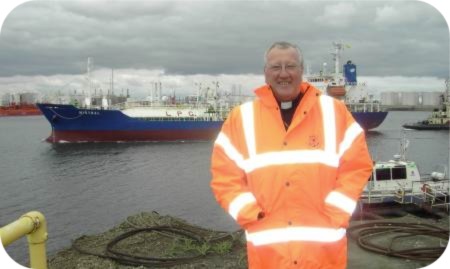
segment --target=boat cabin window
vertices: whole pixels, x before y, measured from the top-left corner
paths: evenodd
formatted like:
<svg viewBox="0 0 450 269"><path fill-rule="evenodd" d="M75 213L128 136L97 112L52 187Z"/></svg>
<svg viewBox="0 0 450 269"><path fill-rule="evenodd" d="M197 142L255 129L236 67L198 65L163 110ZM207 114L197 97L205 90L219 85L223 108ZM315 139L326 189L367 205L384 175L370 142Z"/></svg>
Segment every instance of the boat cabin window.
<svg viewBox="0 0 450 269"><path fill-rule="evenodd" d="M376 169L376 177L377 181L387 180L391 180L391 169L389 168L378 168L380 169Z"/></svg>
<svg viewBox="0 0 450 269"><path fill-rule="evenodd" d="M405 179L407 178L407 174L406 167L404 166L395 166L397 167L389 168L380 168L376 169L375 173L377 181L388 180L394 179L393 180Z"/></svg>
<svg viewBox="0 0 450 269"><path fill-rule="evenodd" d="M406 179L407 177L406 167L404 166L400 166L392 168L392 179Z"/></svg>

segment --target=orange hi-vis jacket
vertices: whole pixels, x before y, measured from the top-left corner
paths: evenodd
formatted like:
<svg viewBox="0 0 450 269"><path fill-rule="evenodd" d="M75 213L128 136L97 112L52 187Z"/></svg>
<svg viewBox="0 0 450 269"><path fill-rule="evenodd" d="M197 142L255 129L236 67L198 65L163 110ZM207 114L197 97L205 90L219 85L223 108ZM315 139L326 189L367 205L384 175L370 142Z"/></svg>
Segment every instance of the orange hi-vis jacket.
<svg viewBox="0 0 450 269"><path fill-rule="evenodd" d="M327 268L334 269L345 268L347 263L347 246L346 229L359 197L372 171L372 162L367 148L364 132L342 102L325 95L308 83L303 82L299 89L303 95L287 131L284 126L279 108L269 86L263 86L255 91L258 98L233 109L225 122L214 144L211 167L212 177L211 186L218 203L246 230L247 248L249 268Z"/></svg>

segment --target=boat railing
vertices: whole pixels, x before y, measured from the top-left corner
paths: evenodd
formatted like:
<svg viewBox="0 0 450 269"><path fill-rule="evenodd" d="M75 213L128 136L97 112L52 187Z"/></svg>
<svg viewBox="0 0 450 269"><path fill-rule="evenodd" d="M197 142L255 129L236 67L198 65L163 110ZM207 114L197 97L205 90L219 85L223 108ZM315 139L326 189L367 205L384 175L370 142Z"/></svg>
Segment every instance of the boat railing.
<svg viewBox="0 0 450 269"><path fill-rule="evenodd" d="M413 190L415 190L412 195L414 200L421 205L425 205L431 207L431 208L440 206L444 206L448 210L450 205L449 200L449 179L440 180L436 181L437 180L427 179L429 180L413 181Z"/></svg>
<svg viewBox="0 0 450 269"><path fill-rule="evenodd" d="M393 197L395 202L402 204L409 204L414 203L420 205L428 205L432 207L441 206L446 206L448 211L449 204L449 186L450 182L448 179L440 180L427 179L425 180L415 180L404 186L400 185L395 189L385 190L375 190L371 187L368 188L366 194L361 199L367 203L381 203L386 199Z"/></svg>
<svg viewBox="0 0 450 269"><path fill-rule="evenodd" d="M407 189L406 191L404 187L401 187L396 191L394 201L401 204L411 203L411 200L407 201L406 200L408 196L406 195L407 193Z"/></svg>
<svg viewBox="0 0 450 269"><path fill-rule="evenodd" d="M127 102L119 103L114 105L117 109L121 109L121 110L125 109L134 108L146 107L159 108L181 108L190 109L202 107L207 107L206 105L202 104L199 105L186 103L167 104L157 103L149 101L129 101Z"/></svg>
<svg viewBox="0 0 450 269"><path fill-rule="evenodd" d="M376 102L349 102L351 103L346 103L346 104L350 111L355 112L380 112L382 111L380 103Z"/></svg>
<svg viewBox="0 0 450 269"><path fill-rule="evenodd" d="M140 120L153 121L222 121L222 119L218 117L210 116L197 116L195 117L136 117L139 118Z"/></svg>

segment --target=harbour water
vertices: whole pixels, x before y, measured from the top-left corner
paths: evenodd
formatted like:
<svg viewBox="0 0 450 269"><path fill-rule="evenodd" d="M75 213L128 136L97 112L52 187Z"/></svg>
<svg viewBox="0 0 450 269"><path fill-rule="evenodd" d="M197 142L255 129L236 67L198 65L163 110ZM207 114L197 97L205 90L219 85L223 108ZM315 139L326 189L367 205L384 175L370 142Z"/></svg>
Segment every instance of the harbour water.
<svg viewBox="0 0 450 269"><path fill-rule="evenodd" d="M0 226L4 226L29 211L36 210L40 211L47 217L49 234L47 249L49 257L60 249L70 246L72 240L82 235L102 232L121 222L128 216L143 211L154 211L179 217L195 224L210 228L231 231L238 228L233 221L216 203L209 187L210 176L209 167L212 142L142 143L120 143L50 144L44 141L50 132L50 126L42 115L30 117L0 117ZM408 159L416 161L422 173L429 173L445 165L449 167L449 133L445 131L402 131L401 124L408 122L414 122L426 118L429 112L401 111L390 113L383 124L375 130L367 134L369 148L375 161L391 159L393 154L398 153L403 132L410 142L407 154ZM26 240L22 239L5 248L11 256L25 266L28 262L28 252Z"/></svg>

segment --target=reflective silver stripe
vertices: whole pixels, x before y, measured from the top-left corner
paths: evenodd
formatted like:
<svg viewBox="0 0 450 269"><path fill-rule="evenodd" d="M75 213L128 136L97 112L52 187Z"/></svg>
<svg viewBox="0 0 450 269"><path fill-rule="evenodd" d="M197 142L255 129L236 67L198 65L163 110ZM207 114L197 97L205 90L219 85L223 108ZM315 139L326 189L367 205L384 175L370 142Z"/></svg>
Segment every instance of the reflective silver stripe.
<svg viewBox="0 0 450 269"><path fill-rule="evenodd" d="M254 196L251 192L244 192L246 193L242 193L232 200L233 201L229 204L229 208L228 211L231 216L236 220L237 220L239 212L243 208L247 205L256 202L256 198Z"/></svg>
<svg viewBox="0 0 450 269"><path fill-rule="evenodd" d="M214 144L221 146L228 158L234 161L236 165L247 173L249 173L257 169L268 166L290 164L315 163L321 163L333 167L338 167L339 159L337 155L327 153L322 150L303 150L285 151L264 153L256 155L252 158L244 160L243 157L231 143L229 139L225 134L220 132Z"/></svg>
<svg viewBox="0 0 450 269"><path fill-rule="evenodd" d="M344 228L335 229L331 228L303 227L289 227L287 228L271 229L259 232L249 233L246 232L247 241L252 243L253 245L258 246L279 243L283 243L295 241L325 242L336 242L345 237L346 231Z"/></svg>
<svg viewBox="0 0 450 269"><path fill-rule="evenodd" d="M242 104L240 108L241 116L243 125L242 128L244 131L249 157L251 158L256 155L255 129L254 124L254 115L253 102L249 102Z"/></svg>
<svg viewBox="0 0 450 269"><path fill-rule="evenodd" d="M347 149L349 149L356 137L363 132L363 130L359 125L357 122L353 122L347 129L344 135L344 140L340 143L339 148L339 159L344 154Z"/></svg>
<svg viewBox="0 0 450 269"><path fill-rule="evenodd" d="M355 209L357 204L357 202L356 201L341 193L336 191L331 191L327 196L325 200L325 202L338 208L346 212L351 215Z"/></svg>
<svg viewBox="0 0 450 269"><path fill-rule="evenodd" d="M253 102L249 102L242 105L240 108L244 133L249 155L249 159L243 160L241 167L240 161L238 165L248 173L260 168L273 165L295 164L310 163L321 163L333 167L338 167L339 161L339 156L337 155L336 140L336 129L334 103L333 99L328 96L321 95L320 101L323 117L322 123L323 123L324 150L305 150L285 151L256 154L256 149Z"/></svg>
<svg viewBox="0 0 450 269"><path fill-rule="evenodd" d="M245 170L244 167L243 157L232 144L228 137L222 132L220 132L215 142L215 144L221 146L228 157L230 159L234 161L237 165L239 167L243 170Z"/></svg>
<svg viewBox="0 0 450 269"><path fill-rule="evenodd" d="M336 129L335 116L334 103L331 97L325 95L321 95L320 98L321 109L322 113L324 136L324 148L325 152L327 152L334 155L337 151L336 144Z"/></svg>
<svg viewBox="0 0 450 269"><path fill-rule="evenodd" d="M272 152L259 154L250 159L244 160L243 165L244 170L248 173L253 171L257 169L273 165L295 164L310 163L321 163L333 167L338 167L339 160L337 155L328 153L322 150L294 150L292 151L288 151Z"/></svg>

